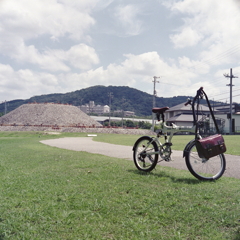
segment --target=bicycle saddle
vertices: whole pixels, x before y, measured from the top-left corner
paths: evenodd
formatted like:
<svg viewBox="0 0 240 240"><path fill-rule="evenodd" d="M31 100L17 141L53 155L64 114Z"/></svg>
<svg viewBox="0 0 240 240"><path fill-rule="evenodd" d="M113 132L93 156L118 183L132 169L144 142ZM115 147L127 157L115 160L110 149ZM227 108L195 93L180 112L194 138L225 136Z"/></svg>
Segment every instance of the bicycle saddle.
<svg viewBox="0 0 240 240"><path fill-rule="evenodd" d="M164 107L162 108L153 108L152 111L153 113L157 113L162 114L167 110L170 108L168 107Z"/></svg>

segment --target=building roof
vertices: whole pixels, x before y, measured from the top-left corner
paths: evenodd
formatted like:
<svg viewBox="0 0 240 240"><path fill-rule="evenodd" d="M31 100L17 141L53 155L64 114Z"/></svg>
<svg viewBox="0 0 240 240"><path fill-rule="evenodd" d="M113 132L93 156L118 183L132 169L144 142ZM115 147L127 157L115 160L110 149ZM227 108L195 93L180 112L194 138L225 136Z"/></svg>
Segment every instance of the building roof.
<svg viewBox="0 0 240 240"><path fill-rule="evenodd" d="M192 115L184 114L179 114L181 115L177 115L168 119L167 118L167 122L193 122L193 117Z"/></svg>
<svg viewBox="0 0 240 240"><path fill-rule="evenodd" d="M192 111L191 105L189 105L185 106L185 102L183 103L182 103L172 107L168 110L165 112L180 111ZM199 104L199 109L201 109L201 111L205 111L209 112L209 108L201 104Z"/></svg>
<svg viewBox="0 0 240 240"><path fill-rule="evenodd" d="M193 122L193 115L191 114L179 114L175 116L168 119L167 118L167 122ZM202 120L204 118L203 115L198 115L198 120Z"/></svg>

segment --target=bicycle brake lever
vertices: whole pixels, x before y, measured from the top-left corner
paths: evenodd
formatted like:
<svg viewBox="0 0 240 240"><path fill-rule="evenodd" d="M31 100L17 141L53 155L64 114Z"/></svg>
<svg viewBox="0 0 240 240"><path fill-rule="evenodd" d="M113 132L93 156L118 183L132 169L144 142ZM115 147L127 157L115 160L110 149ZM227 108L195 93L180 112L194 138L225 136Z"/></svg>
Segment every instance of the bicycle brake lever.
<svg viewBox="0 0 240 240"><path fill-rule="evenodd" d="M186 106L193 103L192 102L192 101L189 97L188 100L184 105Z"/></svg>

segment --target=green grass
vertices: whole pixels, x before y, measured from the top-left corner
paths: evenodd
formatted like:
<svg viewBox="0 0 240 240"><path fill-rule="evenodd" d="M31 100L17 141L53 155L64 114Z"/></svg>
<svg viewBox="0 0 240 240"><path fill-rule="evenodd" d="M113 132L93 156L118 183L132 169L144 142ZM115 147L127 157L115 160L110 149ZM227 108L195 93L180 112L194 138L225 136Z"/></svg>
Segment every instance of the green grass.
<svg viewBox="0 0 240 240"><path fill-rule="evenodd" d="M134 135L130 135L110 134L98 134L98 136L93 138L96 141L104 142L122 145L133 146L133 145L138 138L142 136L138 135L140 136ZM224 135L225 142L226 144L227 150L226 154L236 155L240 155L240 149L239 145L240 139L240 135L234 135L228 136L230 135ZM194 135L177 135L173 137L172 142L173 144L172 149L174 150L178 150L183 151L186 145L190 140L194 139ZM161 139L159 140L164 142L164 138L159 138Z"/></svg>
<svg viewBox="0 0 240 240"><path fill-rule="evenodd" d="M77 152L50 147L39 143L39 140L59 137L54 135L50 136L40 133L0 133L0 184L1 188L0 201L0 240L13 239L119 239L189 239L240 239L240 197L239 188L240 180L224 177L214 182L202 182L192 177L189 172L165 167L158 168L149 174L143 174L135 169L133 162L84 152ZM138 136L126 135L104 135L98 135L96 139L128 145L135 141ZM75 134L63 133L61 137L69 137L86 136L86 134ZM232 141L231 136L227 136L226 141ZM180 138L180 147L183 138Z"/></svg>

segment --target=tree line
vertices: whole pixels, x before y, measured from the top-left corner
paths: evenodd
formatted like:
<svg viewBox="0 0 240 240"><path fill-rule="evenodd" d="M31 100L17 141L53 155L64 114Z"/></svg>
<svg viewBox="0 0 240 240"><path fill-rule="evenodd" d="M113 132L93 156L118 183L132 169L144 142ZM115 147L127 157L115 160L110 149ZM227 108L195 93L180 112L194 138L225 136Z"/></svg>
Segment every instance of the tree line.
<svg viewBox="0 0 240 240"><path fill-rule="evenodd" d="M11 111L23 104L31 103L35 102L40 103L47 103L45 102L68 104L76 106L84 105L89 103L89 101L94 101L96 105L111 105L111 111L119 110L124 111L130 111L135 112L135 116L144 117L152 115L151 111L153 104L153 96L145 92L132 88L125 86L93 86L88 88L75 91L63 94L57 93L42 95L38 96L34 96L28 99L23 100L19 99L6 102L7 112ZM160 97L156 97L156 107L164 107L166 106L171 107L182 103L186 101L189 96L175 96L167 98ZM4 114L5 108L5 103L0 103L0 112Z"/></svg>
<svg viewBox="0 0 240 240"><path fill-rule="evenodd" d="M120 127L135 128L146 129L150 129L152 125L151 123L144 121L140 121L124 120L124 119L121 121L112 121L111 119L110 124L110 126L113 127ZM109 121L105 121L103 125L105 126L109 126Z"/></svg>

